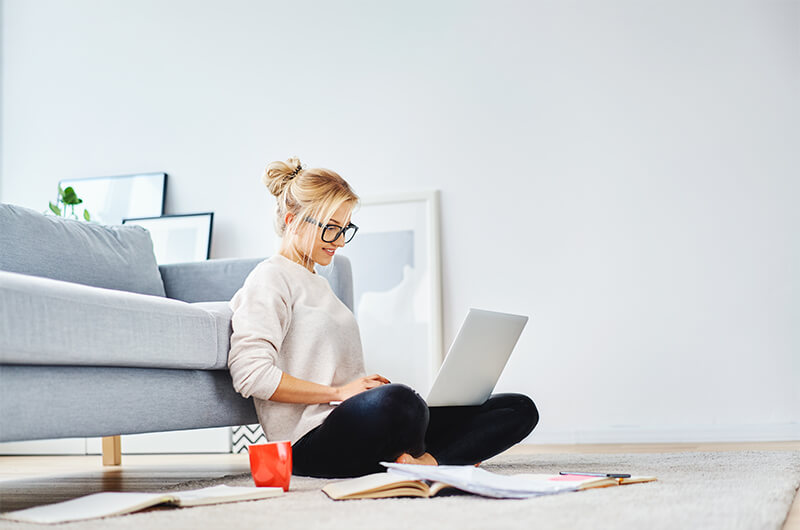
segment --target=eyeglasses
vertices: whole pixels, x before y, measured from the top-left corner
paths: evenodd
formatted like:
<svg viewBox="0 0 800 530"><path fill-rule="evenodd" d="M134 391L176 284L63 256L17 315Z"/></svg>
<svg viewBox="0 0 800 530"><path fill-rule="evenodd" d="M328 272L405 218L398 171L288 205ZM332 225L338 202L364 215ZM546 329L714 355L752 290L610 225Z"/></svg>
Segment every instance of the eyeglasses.
<svg viewBox="0 0 800 530"><path fill-rule="evenodd" d="M344 234L345 243L351 242L359 227L351 223L344 227L334 224L330 224L324 225L311 217L306 217L305 221L319 226L323 228L323 231L321 237L324 242L332 243L338 239L340 235Z"/></svg>

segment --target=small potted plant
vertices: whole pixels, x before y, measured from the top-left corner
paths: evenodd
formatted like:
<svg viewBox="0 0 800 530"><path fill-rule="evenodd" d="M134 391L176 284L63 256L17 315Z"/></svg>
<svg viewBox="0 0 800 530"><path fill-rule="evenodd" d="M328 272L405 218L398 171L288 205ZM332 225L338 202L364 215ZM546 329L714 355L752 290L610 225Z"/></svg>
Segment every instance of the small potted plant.
<svg viewBox="0 0 800 530"><path fill-rule="evenodd" d="M57 203L49 202L49 208L54 214L65 218L68 217L67 212L67 207L69 207L69 214L73 219L78 219L78 217L75 213L74 209L76 205L83 203L82 199L78 197L73 187L69 186L63 190L59 184L58 189L58 196ZM90 222L91 218L89 211L84 208L83 215L83 219Z"/></svg>

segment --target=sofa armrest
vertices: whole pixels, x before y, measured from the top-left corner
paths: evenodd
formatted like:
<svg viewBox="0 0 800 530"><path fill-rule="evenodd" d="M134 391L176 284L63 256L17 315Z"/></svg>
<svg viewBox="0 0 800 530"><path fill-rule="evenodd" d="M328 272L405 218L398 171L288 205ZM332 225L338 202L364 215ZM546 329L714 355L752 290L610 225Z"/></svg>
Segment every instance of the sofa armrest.
<svg viewBox="0 0 800 530"><path fill-rule="evenodd" d="M159 266L167 297L189 302L229 301L243 284L249 273L266 258L231 258L172 264L164 264ZM332 264L325 267L316 267L317 272L326 278L337 296L352 312L354 301L352 267L348 257L341 255L336 255Z"/></svg>
<svg viewBox="0 0 800 530"><path fill-rule="evenodd" d="M217 259L202 261L158 265L167 297L192 303L196 302L227 301L231 299L236 292L243 284L247 276L264 258L253 258L243 259L236 258L232 259Z"/></svg>
<svg viewBox="0 0 800 530"><path fill-rule="evenodd" d="M316 267L317 272L327 279L333 291L342 302L354 313L354 294L352 266L348 257L337 253L330 265L325 267Z"/></svg>

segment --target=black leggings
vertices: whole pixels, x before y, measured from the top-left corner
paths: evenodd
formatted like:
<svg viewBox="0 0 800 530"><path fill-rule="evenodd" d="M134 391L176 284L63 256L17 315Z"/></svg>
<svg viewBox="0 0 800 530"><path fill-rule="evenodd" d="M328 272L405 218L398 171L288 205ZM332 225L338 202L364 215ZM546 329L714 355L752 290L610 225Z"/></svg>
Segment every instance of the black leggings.
<svg viewBox="0 0 800 530"><path fill-rule="evenodd" d="M410 387L400 384L386 384L358 394L344 401L327 416L323 423L306 434L293 445L293 475L333 478L358 476L387 470L378 463L384 461L394 462L401 454L408 453L417 458L428 451L441 465L459 465L474 464L496 455L524 439L538 423L538 412L532 400L523 394L494 394L481 406L428 407L424 400Z"/></svg>

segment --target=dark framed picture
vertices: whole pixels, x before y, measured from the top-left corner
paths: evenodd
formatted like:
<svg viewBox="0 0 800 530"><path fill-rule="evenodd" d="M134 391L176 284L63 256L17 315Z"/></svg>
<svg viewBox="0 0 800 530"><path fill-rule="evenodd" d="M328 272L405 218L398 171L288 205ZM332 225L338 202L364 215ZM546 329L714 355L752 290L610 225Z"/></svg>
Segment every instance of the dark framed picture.
<svg viewBox="0 0 800 530"><path fill-rule="evenodd" d="M164 216L135 218L126 218L122 220L122 224L134 224L144 227L150 232L157 263L162 264L207 260L210 255L211 238L213 223L213 211L203 213L168 215Z"/></svg>
<svg viewBox="0 0 800 530"><path fill-rule="evenodd" d="M120 225L125 218L138 218L163 216L167 181L167 174L162 172L70 179L63 179L58 182L61 188L73 187L76 193L83 201L82 206L91 213L92 221L108 225Z"/></svg>

